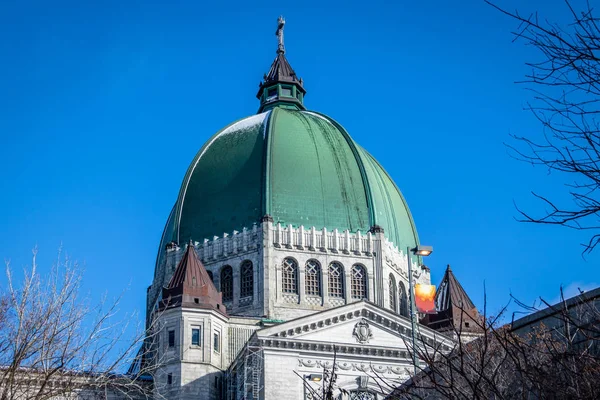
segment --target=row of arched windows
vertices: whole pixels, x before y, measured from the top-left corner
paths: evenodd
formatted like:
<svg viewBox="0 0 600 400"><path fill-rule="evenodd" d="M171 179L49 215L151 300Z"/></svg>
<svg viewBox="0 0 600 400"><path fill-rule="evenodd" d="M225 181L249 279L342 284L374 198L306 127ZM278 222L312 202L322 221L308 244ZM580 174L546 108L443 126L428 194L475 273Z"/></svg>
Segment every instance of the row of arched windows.
<svg viewBox="0 0 600 400"><path fill-rule="evenodd" d="M408 308L408 302L406 290L403 282L399 282L399 288L397 287L395 278L391 273L389 276L389 302L391 310L400 314L408 317L409 313Z"/></svg>
<svg viewBox="0 0 600 400"><path fill-rule="evenodd" d="M251 261L245 259L240 266L240 277L239 281L240 293L240 298L253 297L254 284L253 265ZM233 300L234 283L233 274L233 270L230 265L226 265L221 268L220 279L220 289L222 293L222 302L229 302Z"/></svg>
<svg viewBox="0 0 600 400"><path fill-rule="evenodd" d="M305 268L305 283L304 281L305 294L309 296L322 296L322 283L321 264L316 260L312 259L307 261ZM328 282L327 287L329 297L338 298L345 298L345 283L344 266L338 262L332 262L328 268ZM293 258L284 258L282 266L282 292L290 294L299 294L299 279L298 264ZM355 299L360 299L367 298L367 287L368 279L365 267L359 264L355 264L351 270L350 289L351 297Z"/></svg>

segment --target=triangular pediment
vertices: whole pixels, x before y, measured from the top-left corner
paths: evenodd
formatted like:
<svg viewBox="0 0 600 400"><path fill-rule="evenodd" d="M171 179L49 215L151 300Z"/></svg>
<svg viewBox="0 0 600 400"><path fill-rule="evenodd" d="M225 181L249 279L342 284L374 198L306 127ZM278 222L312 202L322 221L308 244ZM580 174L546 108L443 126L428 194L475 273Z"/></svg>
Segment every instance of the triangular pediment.
<svg viewBox="0 0 600 400"><path fill-rule="evenodd" d="M411 337L411 323L409 319L391 312L367 301L361 301L303 317L260 330L257 333L260 338L277 338L285 340L296 340L306 342L329 342L340 345L386 347L384 348L406 349ZM419 335L429 342L446 342L450 345L450 339L420 324L418 328Z"/></svg>

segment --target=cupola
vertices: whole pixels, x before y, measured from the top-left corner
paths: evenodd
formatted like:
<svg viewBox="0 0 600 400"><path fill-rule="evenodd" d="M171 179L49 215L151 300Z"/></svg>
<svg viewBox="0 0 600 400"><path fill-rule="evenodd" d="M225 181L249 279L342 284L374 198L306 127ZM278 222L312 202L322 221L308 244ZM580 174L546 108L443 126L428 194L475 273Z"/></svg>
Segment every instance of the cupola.
<svg viewBox="0 0 600 400"><path fill-rule="evenodd" d="M273 62L268 73L264 75L257 96L260 101L260 106L258 113L262 112L277 106L299 110L305 110L303 103L304 96L307 92L304 88L302 79L298 78L285 56L284 33L285 20L281 15L278 19L278 27L276 33L278 40L277 56Z"/></svg>

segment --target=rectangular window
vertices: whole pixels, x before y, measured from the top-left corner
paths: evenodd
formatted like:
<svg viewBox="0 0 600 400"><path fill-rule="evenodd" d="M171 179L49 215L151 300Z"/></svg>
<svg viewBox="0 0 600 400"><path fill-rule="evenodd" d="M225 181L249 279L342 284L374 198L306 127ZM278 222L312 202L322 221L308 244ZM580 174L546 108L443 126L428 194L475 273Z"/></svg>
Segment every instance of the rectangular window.
<svg viewBox="0 0 600 400"><path fill-rule="evenodd" d="M192 336L191 341L193 346L200 346L200 329L198 328L192 328Z"/></svg>
<svg viewBox="0 0 600 400"><path fill-rule="evenodd" d="M168 333L168 347L171 348L175 346L175 331L173 330L169 330Z"/></svg>
<svg viewBox="0 0 600 400"><path fill-rule="evenodd" d="M172 384L172 373L168 373L167 376L167 384L170 385Z"/></svg>
<svg viewBox="0 0 600 400"><path fill-rule="evenodd" d="M277 97L277 88L270 88L267 93L267 101Z"/></svg>
<svg viewBox="0 0 600 400"><path fill-rule="evenodd" d="M220 336L218 332L214 332L213 339L213 350L218 353L220 352Z"/></svg>
<svg viewBox="0 0 600 400"><path fill-rule="evenodd" d="M291 97L292 97L292 89L288 87L283 87L282 86L281 91L282 96Z"/></svg>

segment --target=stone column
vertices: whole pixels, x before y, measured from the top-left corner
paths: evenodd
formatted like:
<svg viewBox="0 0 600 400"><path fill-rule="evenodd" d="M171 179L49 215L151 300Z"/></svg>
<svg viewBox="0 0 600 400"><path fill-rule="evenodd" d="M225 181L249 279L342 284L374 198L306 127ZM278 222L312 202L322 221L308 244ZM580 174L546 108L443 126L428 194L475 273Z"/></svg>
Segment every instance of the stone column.
<svg viewBox="0 0 600 400"><path fill-rule="evenodd" d="M305 264L300 265L300 262L298 262L298 280L297 280L299 299L299 304L306 305L305 283Z"/></svg>
<svg viewBox="0 0 600 400"><path fill-rule="evenodd" d="M230 264L232 268L233 274L233 290L232 309L236 309L239 307L240 291L240 277L241 273L240 268L240 263L236 261L236 264Z"/></svg>
<svg viewBox="0 0 600 400"><path fill-rule="evenodd" d="M269 215L265 215L262 219L261 227L262 233L262 247L259 249L257 270L258 278L255 282L256 298L262 294L261 299L263 311L262 314L270 318L275 301L278 296L276 296L277 290L276 267L273 261L273 218Z"/></svg>
<svg viewBox="0 0 600 400"><path fill-rule="evenodd" d="M321 265L321 278L322 292L323 306L330 306L329 302L328 281L328 265Z"/></svg>
<svg viewBox="0 0 600 400"><path fill-rule="evenodd" d="M383 308L384 308L384 294L383 259L382 249L384 237L384 229L377 225L375 225L369 230L373 235L374 270L373 274L374 282L373 294L369 293L368 296L374 303Z"/></svg>
<svg viewBox="0 0 600 400"><path fill-rule="evenodd" d="M344 265L344 277L343 275L344 282L345 300L346 304L353 302L353 299L351 295L352 267L352 265Z"/></svg>

